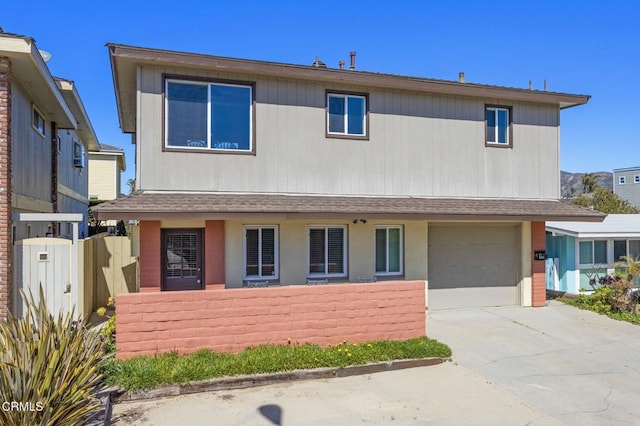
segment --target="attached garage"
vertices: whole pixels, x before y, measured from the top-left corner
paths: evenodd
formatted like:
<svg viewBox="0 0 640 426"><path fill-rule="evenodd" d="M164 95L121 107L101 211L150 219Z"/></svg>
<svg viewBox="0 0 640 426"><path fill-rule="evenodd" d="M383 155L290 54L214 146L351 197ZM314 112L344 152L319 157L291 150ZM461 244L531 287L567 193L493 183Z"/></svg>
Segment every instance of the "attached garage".
<svg viewBox="0 0 640 426"><path fill-rule="evenodd" d="M495 224L443 224L431 223L428 229L428 306L430 310L474 307L520 305L521 260L521 223Z"/></svg>

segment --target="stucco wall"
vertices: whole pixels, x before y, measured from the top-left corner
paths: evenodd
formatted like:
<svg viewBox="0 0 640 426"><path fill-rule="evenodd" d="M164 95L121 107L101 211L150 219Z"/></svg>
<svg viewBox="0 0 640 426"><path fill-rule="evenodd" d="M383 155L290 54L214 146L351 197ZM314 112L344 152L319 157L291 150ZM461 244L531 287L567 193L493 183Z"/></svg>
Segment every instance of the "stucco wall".
<svg viewBox="0 0 640 426"><path fill-rule="evenodd" d="M288 285L305 283L307 277L308 225L342 225L347 227L347 276L344 280L356 281L357 277L373 277L375 269L375 225L399 225L403 226L404 270L403 277L408 280L425 280L427 276L427 221L370 220L365 223L340 220L317 220L261 221L225 221L225 257L226 283L227 287L241 287L243 280L243 225L278 225L280 273L279 283Z"/></svg>
<svg viewBox="0 0 640 426"><path fill-rule="evenodd" d="M293 286L194 291L124 294L117 295L117 331L116 354L119 360L139 355L176 350L182 353L189 353L201 348L209 348L217 352L240 351L249 346L269 343L286 344L289 337L295 342L324 345L335 344L345 339L355 343L383 339L406 339L425 335L425 281L396 281L382 283L309 286Z"/></svg>

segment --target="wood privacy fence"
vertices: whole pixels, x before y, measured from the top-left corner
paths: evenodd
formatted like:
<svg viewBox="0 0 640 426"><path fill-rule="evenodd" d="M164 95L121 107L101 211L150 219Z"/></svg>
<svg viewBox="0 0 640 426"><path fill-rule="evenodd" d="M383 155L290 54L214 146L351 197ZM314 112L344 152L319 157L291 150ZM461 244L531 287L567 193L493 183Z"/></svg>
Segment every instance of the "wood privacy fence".
<svg viewBox="0 0 640 426"><path fill-rule="evenodd" d="M131 255L131 242L129 237L119 236L108 236L104 233L79 241L79 269L80 291L79 298L81 306L77 308L84 318L88 318L98 307L105 306L109 297L117 294L137 292L137 259Z"/></svg>

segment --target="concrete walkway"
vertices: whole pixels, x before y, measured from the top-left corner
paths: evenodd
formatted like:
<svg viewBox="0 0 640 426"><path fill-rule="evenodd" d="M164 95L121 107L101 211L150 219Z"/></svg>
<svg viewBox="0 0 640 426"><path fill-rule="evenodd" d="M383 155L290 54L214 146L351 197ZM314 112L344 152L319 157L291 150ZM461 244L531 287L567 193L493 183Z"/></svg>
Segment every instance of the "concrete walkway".
<svg viewBox="0 0 640 426"><path fill-rule="evenodd" d="M627 425L640 424L640 327L610 319L588 311L582 311L552 300L545 308L494 308L430 312L427 324L428 335L449 344L453 351L454 360L532 407L564 424L571 425Z"/></svg>
<svg viewBox="0 0 640 426"><path fill-rule="evenodd" d="M113 418L116 425L320 425L350 425L364 424L385 425L389 424L400 425L432 424L439 425L497 425L558 424L535 409L528 406L508 392L461 366L450 362L441 365L359 376L321 380L303 381L245 389L203 393L141 402L116 404Z"/></svg>
<svg viewBox="0 0 640 426"><path fill-rule="evenodd" d="M548 307L540 308L492 308L431 312L427 321L427 335L449 344L453 350L453 362L429 367L334 379L297 382L246 389L204 393L142 402L117 404L114 408L114 419L118 425L318 425L388 424L479 425L551 425L555 424L582 425L623 425L640 424L640 328L551 301Z"/></svg>

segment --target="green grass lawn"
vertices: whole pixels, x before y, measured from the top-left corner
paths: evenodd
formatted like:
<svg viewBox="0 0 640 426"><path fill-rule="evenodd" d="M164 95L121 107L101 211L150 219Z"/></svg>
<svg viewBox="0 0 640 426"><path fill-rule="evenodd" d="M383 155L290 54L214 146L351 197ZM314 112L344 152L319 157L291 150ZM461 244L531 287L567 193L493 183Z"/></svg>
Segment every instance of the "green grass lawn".
<svg viewBox="0 0 640 426"><path fill-rule="evenodd" d="M152 356L141 356L122 361L111 358L103 362L101 370L108 385L121 387L127 390L150 388L166 384L183 384L188 382L226 376L233 376L264 373L282 372L301 369L310 369L322 367L342 367L402 359L417 359L433 357L451 357L451 351L448 346L432 339L421 337L403 341L378 341L357 344L344 341L334 346L322 347L310 344L266 345L250 348L237 354L223 353L215 353L209 350L201 350L189 355L179 355L175 352Z"/></svg>

